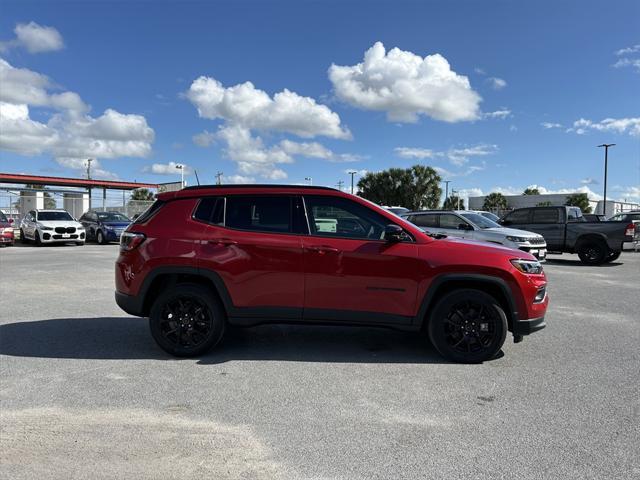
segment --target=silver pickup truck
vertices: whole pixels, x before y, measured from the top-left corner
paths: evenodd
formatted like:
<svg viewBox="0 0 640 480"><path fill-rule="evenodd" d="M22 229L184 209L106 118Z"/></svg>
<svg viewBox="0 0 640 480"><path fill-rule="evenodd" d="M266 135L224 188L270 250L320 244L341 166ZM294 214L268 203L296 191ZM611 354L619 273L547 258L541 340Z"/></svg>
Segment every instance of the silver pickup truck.
<svg viewBox="0 0 640 480"><path fill-rule="evenodd" d="M618 259L623 247L623 243L632 241L634 227L632 223L628 224L618 221L587 222L584 218L580 208L568 206L551 206L549 207L540 207L522 208L511 211L502 218L499 223L505 226L536 232L545 238L549 252L562 253L577 253L582 262L589 265L597 265Z"/></svg>

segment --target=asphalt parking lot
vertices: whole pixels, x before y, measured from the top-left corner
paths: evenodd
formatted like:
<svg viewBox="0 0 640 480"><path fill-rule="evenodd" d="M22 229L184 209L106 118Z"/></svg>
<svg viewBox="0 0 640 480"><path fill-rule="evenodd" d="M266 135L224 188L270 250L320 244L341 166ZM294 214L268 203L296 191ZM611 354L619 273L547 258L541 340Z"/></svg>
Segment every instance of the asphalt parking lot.
<svg viewBox="0 0 640 480"><path fill-rule="evenodd" d="M387 330L326 327L267 326L230 332L220 348L198 359L172 359L155 346L144 320L125 315L113 301L113 265L118 246L87 246L18 247L0 249L0 441L1 477L15 479L78 478L345 479L400 478L611 479L640 477L640 253L624 253L616 263L600 267L584 267L574 255L552 256L546 265L551 299L546 329L516 345L508 338L501 357L481 365L460 365L444 362L430 346L416 336Z"/></svg>

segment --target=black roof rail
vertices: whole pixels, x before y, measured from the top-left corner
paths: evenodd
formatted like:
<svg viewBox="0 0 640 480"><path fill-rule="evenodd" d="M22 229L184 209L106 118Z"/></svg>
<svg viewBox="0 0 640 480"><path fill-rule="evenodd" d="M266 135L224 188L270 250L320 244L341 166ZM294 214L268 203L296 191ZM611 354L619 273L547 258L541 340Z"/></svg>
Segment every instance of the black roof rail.
<svg viewBox="0 0 640 480"><path fill-rule="evenodd" d="M326 190L337 191L339 190L329 187L321 186L301 185L279 184L220 184L222 185L215 184L210 185L194 185L183 188L182 190L194 190L203 189L224 188L226 189L231 188L275 188L273 189L282 188L300 188L309 189Z"/></svg>

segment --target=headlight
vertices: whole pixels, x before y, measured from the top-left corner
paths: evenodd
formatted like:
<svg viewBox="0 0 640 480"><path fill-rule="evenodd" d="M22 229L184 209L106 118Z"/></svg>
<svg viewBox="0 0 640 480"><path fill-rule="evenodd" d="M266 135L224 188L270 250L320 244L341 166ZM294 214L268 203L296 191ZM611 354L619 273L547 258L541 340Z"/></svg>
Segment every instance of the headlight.
<svg viewBox="0 0 640 480"><path fill-rule="evenodd" d="M520 242L520 243L528 241L527 239L523 237L511 236L507 236L506 239L510 241L516 242Z"/></svg>
<svg viewBox="0 0 640 480"><path fill-rule="evenodd" d="M42 230L49 231L53 230L53 228L51 227L47 227L39 223L36 224L37 228L38 228Z"/></svg>
<svg viewBox="0 0 640 480"><path fill-rule="evenodd" d="M543 272L543 268L540 262L531 260L517 259L512 259L511 262L514 267L523 273L528 274L540 274Z"/></svg>

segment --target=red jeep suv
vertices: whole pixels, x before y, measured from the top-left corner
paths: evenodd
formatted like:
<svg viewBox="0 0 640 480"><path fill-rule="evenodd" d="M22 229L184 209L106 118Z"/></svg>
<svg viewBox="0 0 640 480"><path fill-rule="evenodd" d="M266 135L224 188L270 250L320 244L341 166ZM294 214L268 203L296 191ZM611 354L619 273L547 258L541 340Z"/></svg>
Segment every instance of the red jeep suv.
<svg viewBox="0 0 640 480"><path fill-rule="evenodd" d="M546 277L539 262L529 253L500 246L429 235L406 221L364 199L325 187L269 185L195 186L157 196L158 200L123 233L116 268L116 302L128 314L149 317L151 334L162 349L176 356L200 355L221 341L226 325L251 326L263 323L295 323L380 326L427 333L435 348L447 359L462 362L480 362L496 356L510 330L518 343L523 336L545 327L544 317L547 306Z"/></svg>

